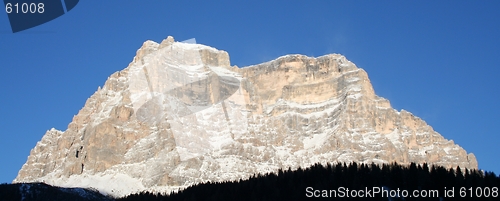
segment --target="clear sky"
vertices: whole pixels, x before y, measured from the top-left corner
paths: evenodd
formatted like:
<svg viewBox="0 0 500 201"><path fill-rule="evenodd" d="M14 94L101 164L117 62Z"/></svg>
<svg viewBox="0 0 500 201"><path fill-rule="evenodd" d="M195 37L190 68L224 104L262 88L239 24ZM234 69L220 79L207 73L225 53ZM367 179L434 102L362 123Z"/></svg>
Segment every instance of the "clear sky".
<svg viewBox="0 0 500 201"><path fill-rule="evenodd" d="M70 12L46 24L15 34L11 33L7 15L0 8L0 136L0 183L11 182L27 159L30 151L49 128L64 130L86 101L106 80L111 73L124 69L132 60L138 48L147 40L160 42L170 34L178 41L195 38L197 42L230 52L231 65L245 66L270 60L286 54L298 53L310 56L319 56L331 53L341 53L359 67L366 70L377 94L390 100L393 107L398 110L405 109L423 119L444 137L453 141L476 155L480 169L500 173L499 151L500 143L500 134L497 129L500 124L500 1L489 0L477 1L264 1L172 1L110 0L106 1L82 1Z"/></svg>

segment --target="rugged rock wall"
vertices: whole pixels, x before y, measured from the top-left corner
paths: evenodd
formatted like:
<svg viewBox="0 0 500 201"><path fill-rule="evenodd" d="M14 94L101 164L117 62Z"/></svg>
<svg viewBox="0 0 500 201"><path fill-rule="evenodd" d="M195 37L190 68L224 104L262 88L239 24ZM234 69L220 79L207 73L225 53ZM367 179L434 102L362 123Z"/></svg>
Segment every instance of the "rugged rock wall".
<svg viewBox="0 0 500 201"><path fill-rule="evenodd" d="M449 167L477 168L477 162L473 154L444 138L419 118L404 110L399 112L391 108L389 101L376 95L364 70L357 67L342 55L334 54L313 58L301 55L287 55L266 63L242 68L231 66L226 52L202 45L175 42L171 36L159 44L148 40L138 51L136 56L127 68L110 76L103 87L92 95L64 132L53 129L48 131L33 149L14 182L27 182L42 181L53 185L87 187L94 187L105 193L119 196L146 189L168 191L199 182L231 180L246 178L253 174L274 171L283 168L305 167L317 163L357 161L367 163L409 162L428 163Z"/></svg>

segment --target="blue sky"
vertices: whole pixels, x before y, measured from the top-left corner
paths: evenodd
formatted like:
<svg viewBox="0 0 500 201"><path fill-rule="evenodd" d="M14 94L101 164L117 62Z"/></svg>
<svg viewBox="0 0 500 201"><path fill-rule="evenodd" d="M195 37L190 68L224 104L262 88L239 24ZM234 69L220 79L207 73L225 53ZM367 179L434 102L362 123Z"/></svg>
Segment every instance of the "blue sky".
<svg viewBox="0 0 500 201"><path fill-rule="evenodd" d="M169 35L180 41L196 37L197 42L228 51L233 65L244 66L264 62L286 54L304 54L310 56L319 56L331 53L341 53L358 66L366 70L377 94L390 100L393 107L398 110L405 109L423 119L444 137L453 141L476 155L480 169L500 173L499 152L500 136L498 131L500 108L500 38L500 1L275 1L249 2L235 1L115 1L82 1L70 12L46 24L15 34L11 33L7 15L0 13L0 115L0 183L11 182L29 155L30 151L49 128L64 130L86 101L106 80L111 73L124 69L132 60L138 48L147 40L161 41Z"/></svg>

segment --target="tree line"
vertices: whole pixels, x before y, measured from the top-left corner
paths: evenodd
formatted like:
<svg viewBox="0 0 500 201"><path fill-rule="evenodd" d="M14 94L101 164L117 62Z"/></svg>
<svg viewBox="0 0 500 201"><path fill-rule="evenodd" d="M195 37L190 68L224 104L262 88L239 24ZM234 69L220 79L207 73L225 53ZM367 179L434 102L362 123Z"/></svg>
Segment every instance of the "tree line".
<svg viewBox="0 0 500 201"><path fill-rule="evenodd" d="M258 174L245 180L218 182L209 182L197 184L178 192L167 194L144 192L134 194L121 198L111 198L91 189L75 189L55 187L42 183L20 184L0 184L0 201L26 200L24 201L63 200L84 201L103 200L132 201L138 200L145 201L165 200L170 201L215 200L239 200L246 201L261 200L364 200L455 200L500 200L498 193L498 187L500 187L500 177L493 173L474 169L470 170L458 167L449 169L439 166L429 166L425 164L400 165L396 163L379 165L352 162L322 165L316 164L307 168L280 170L276 173ZM414 196L416 191L419 197Z"/></svg>
<svg viewBox="0 0 500 201"><path fill-rule="evenodd" d="M440 166L432 166L421 164L400 165L396 163L379 165L375 164L366 164L353 162L348 164L344 163L330 164L325 165L317 164L305 169L299 168L295 170L280 170L276 173L271 173L260 175L255 175L246 180L201 183L168 195L157 193L144 192L130 195L116 200L123 201L148 200L188 201L195 200L261 200L368 200L484 200L500 200L498 189L500 182L500 177L491 172L463 169L459 167L447 169ZM380 190L378 194L373 194L376 189Z"/></svg>

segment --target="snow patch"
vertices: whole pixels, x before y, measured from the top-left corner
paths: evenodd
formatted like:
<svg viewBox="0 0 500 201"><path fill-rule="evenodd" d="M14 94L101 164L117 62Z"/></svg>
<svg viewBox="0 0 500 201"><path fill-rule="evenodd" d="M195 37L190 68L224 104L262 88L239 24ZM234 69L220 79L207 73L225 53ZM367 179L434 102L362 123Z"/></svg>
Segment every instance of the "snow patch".
<svg viewBox="0 0 500 201"><path fill-rule="evenodd" d="M315 134L311 137L310 138L306 138L303 140L304 148L307 149L314 148L318 148L323 144L324 144L328 136L329 136L327 132L320 134Z"/></svg>
<svg viewBox="0 0 500 201"><path fill-rule="evenodd" d="M146 190L146 189L142 184L141 180L132 177L126 174L118 173L105 172L92 175L85 174L77 175L72 175L68 178L57 178L46 182L52 185L63 187L72 188L78 187L81 188L95 188L101 193L106 195L110 195L116 197L122 197L128 195L132 193L138 192Z"/></svg>

